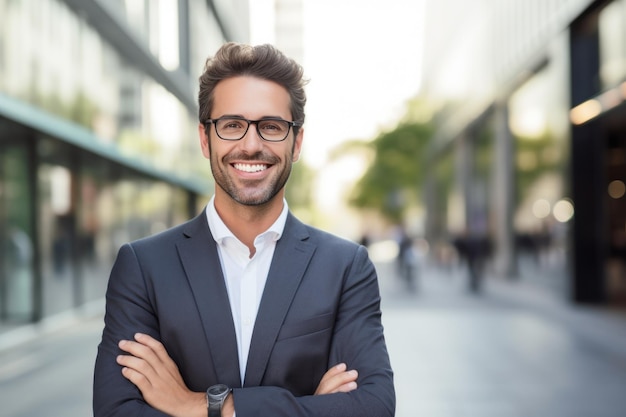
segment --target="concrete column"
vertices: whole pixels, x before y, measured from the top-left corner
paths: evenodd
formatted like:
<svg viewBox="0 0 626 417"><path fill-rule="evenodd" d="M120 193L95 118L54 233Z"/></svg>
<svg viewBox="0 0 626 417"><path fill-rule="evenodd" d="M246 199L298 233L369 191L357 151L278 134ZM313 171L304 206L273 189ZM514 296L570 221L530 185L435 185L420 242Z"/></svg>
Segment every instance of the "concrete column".
<svg viewBox="0 0 626 417"><path fill-rule="evenodd" d="M455 182L462 194L464 221L464 228L461 232L466 232L472 226L467 223L471 220L472 201L471 191L473 171L473 147L470 141L470 136L464 131L457 140L455 152Z"/></svg>
<svg viewBox="0 0 626 417"><path fill-rule="evenodd" d="M494 108L494 163L492 179L493 183L492 194L493 231L494 267L498 275L507 278L514 278L517 274L515 255L515 235L513 224L515 197L515 150L514 139L508 126L508 107L506 102L498 102Z"/></svg>
<svg viewBox="0 0 626 417"><path fill-rule="evenodd" d="M189 0L178 0L178 23L179 55L179 65L182 71L193 79L195 88L196 74L191 73L190 33L189 26L190 28L189 9Z"/></svg>

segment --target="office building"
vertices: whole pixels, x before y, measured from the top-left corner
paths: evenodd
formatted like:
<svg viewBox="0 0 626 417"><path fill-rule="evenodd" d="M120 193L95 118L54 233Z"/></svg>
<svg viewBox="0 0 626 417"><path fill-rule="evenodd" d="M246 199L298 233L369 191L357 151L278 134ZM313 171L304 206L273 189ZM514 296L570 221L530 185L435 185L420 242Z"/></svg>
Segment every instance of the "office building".
<svg viewBox="0 0 626 417"><path fill-rule="evenodd" d="M626 2L622 0L512 0L500 1L480 0L468 2L443 0L428 2L424 80L424 93L437 100L436 132L425 158L431 176L427 187L428 237L432 242L448 242L460 235L486 236L492 243L491 273L510 279L522 279L563 300L579 303L614 306L626 304L626 48Z"/></svg>
<svg viewBox="0 0 626 417"><path fill-rule="evenodd" d="M0 328L36 321L89 306L94 300L102 299L111 266L120 244L175 225L196 214L212 191L210 168L199 152L197 134L197 79L207 58L225 41L247 41L249 34L248 1L197 0L0 0Z"/></svg>

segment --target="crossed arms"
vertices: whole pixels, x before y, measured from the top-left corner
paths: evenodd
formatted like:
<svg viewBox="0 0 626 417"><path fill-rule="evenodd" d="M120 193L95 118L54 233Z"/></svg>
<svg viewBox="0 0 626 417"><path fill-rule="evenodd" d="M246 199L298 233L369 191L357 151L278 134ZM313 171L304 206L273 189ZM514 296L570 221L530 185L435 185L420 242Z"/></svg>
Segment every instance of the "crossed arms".
<svg viewBox="0 0 626 417"><path fill-rule="evenodd" d="M206 398L204 392L210 385L221 382L213 369L204 339L204 328L193 319L198 313L183 279L175 284L159 282L163 277L185 277L178 259L166 254L173 252L132 244L121 249L112 271L107 296L107 311L102 341L98 349L94 383L94 417L140 415L149 417L206 415ZM237 417L260 416L310 417L323 415L329 417L393 417L395 410L393 379L380 322L379 295L375 270L364 248L349 251L344 265L330 266L329 275L335 276L332 281L327 276L305 276L298 291L307 291L314 302L335 308L333 326L326 332L316 332L309 336L281 340L273 348L261 386L237 387L231 382L233 390L223 414L229 417L233 404ZM296 393L280 382L283 378L312 378L310 392ZM316 345L327 344L322 358L316 358L315 363L297 358L308 344ZM308 266L308 271L328 269L330 253L317 253ZM311 294L306 285L316 285L317 292ZM310 371L323 366L324 372ZM334 253L332 258L346 259Z"/></svg>
<svg viewBox="0 0 626 417"><path fill-rule="evenodd" d="M119 348L129 355L119 355L116 362L123 367L121 371L124 377L137 386L146 402L154 408L174 417L207 417L207 406L205 394L194 392L188 389L176 365L160 342L148 335L137 333L134 341L126 340L120 341ZM347 370L345 364L341 363L326 371L314 395L321 395L342 392L349 392L357 388L356 380L359 373L355 370ZM224 405L222 412L222 417L232 417L234 413L234 402L230 394Z"/></svg>

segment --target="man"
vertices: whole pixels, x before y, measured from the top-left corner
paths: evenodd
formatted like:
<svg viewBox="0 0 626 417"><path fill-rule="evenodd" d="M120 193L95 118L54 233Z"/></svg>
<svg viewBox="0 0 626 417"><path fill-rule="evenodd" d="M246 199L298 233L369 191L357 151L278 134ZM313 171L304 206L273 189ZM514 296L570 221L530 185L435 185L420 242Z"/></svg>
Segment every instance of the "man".
<svg viewBox="0 0 626 417"><path fill-rule="evenodd" d="M155 236L122 246L112 270L107 293L105 325L96 361L94 384L94 416L181 416L294 417L301 416L382 417L395 415L393 378L381 324L380 299L376 273L365 248L300 223L288 210L283 188L302 149L305 95L302 67L269 45L252 46L230 43L223 46L207 63L200 79L199 106L199 134L202 153L210 162L217 189L206 210L193 220Z"/></svg>

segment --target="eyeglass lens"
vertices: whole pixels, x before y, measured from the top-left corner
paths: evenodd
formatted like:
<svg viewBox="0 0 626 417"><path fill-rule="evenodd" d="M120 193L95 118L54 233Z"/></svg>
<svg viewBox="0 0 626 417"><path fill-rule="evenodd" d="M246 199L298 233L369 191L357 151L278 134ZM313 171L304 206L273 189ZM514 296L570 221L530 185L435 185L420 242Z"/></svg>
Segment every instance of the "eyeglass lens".
<svg viewBox="0 0 626 417"><path fill-rule="evenodd" d="M256 121L249 121L245 119L233 118L226 118L216 120L216 129L218 134L222 139L231 140L238 140L244 137L251 123L257 124L257 133L264 139L268 141L283 141L287 136L290 129L290 124L283 120L267 119Z"/></svg>

